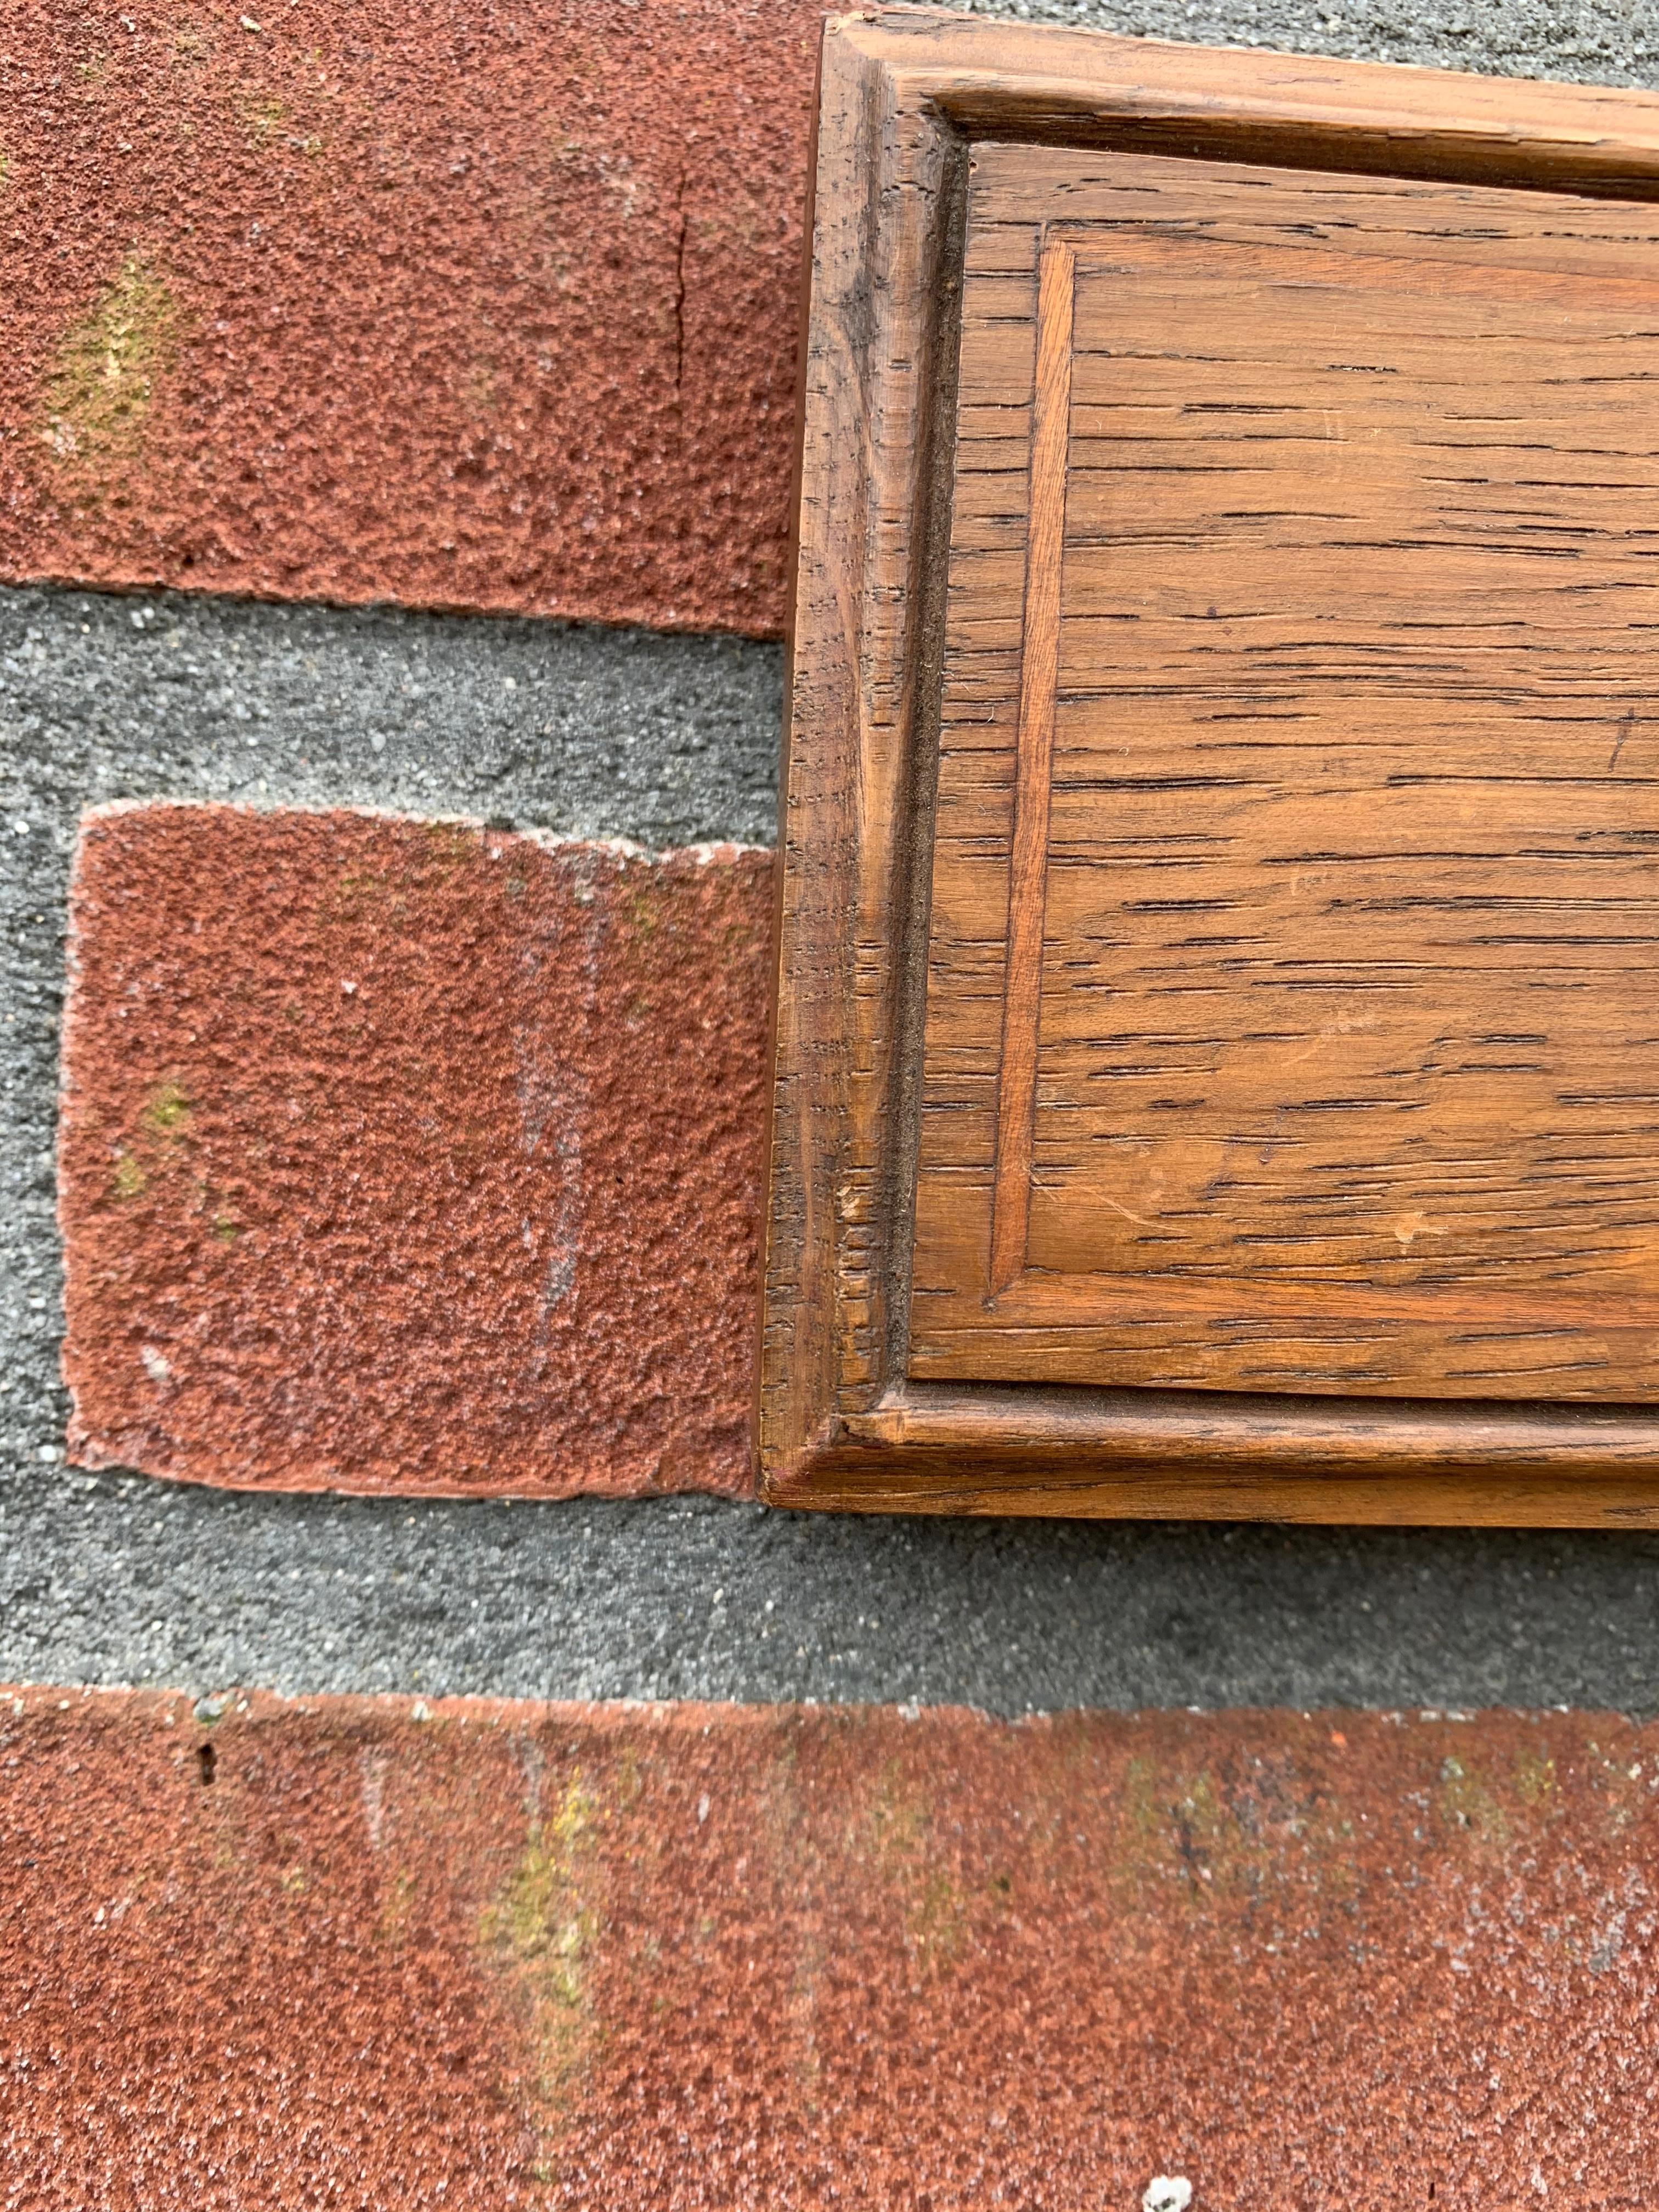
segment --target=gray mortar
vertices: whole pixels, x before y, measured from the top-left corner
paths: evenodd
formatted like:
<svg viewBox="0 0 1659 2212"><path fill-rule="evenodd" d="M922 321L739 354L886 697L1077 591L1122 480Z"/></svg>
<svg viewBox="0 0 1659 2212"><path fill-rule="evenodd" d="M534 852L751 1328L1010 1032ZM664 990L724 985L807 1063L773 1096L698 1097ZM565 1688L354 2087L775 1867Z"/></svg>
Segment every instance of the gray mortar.
<svg viewBox="0 0 1659 2212"><path fill-rule="evenodd" d="M1352 58L1613 84L1652 85L1659 79L1659 8L1650 0L1572 0L1572 4L1538 4L1538 0L1374 0L1359 6L1316 0L1164 0L1164 4L1109 4L1109 0L955 0L973 13L1215 46L1259 46Z"/></svg>
<svg viewBox="0 0 1659 2212"><path fill-rule="evenodd" d="M247 1496L21 1468L0 1498L0 1679L337 1692L969 1703L1002 1714L1069 1706L1579 1706L1659 1711L1659 1540L1642 1537L1285 1530L1256 1528L862 1520L778 1514L708 1500L462 1504Z"/></svg>
<svg viewBox="0 0 1659 2212"><path fill-rule="evenodd" d="M767 646L507 623L20 591L0 594L0 1316L9 1341L0 1416L0 1677L54 1681L528 1695L959 1700L1010 1713L1072 1705L1552 1705L1659 1711L1659 1538L798 1518L705 1501L469 1505L239 1496L65 1469L57 1358L62 1311L51 1178L65 879L77 812L104 799L188 796L475 814L653 844L773 836L779 662ZM1647 4L1249 5L1102 6L1099 0L1031 0L981 10L1170 37L1617 83L1659 82L1659 8Z"/></svg>

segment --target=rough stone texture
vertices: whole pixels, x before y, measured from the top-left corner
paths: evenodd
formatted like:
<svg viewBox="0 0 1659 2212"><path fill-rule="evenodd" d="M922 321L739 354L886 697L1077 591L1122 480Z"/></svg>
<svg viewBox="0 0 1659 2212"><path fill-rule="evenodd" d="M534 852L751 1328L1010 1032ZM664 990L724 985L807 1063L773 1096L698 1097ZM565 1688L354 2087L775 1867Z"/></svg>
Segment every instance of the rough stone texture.
<svg viewBox="0 0 1659 2212"><path fill-rule="evenodd" d="M455 1503L240 1493L12 1463L0 1485L0 1675L40 1681L175 1684L204 1692L241 1681L302 1693L362 1690L538 1696L961 1702L1009 1716L1075 1707L1560 1705L1659 1714L1659 1540L1631 1534L884 1520L793 1515L711 1499Z"/></svg>
<svg viewBox="0 0 1659 2212"><path fill-rule="evenodd" d="M1214 46L1254 46L1492 74L1641 86L1659 84L1659 9L1651 0L959 0L967 12Z"/></svg>
<svg viewBox="0 0 1659 2212"><path fill-rule="evenodd" d="M1647 2205L1659 2148L1655 2069L1659 1734L1601 1716L1093 1715L1008 1727L958 1712L546 1707L226 1701L222 1718L175 1698L33 1695L0 1701L0 1863L7 1869L0 2191L29 2207L252 2206L781 2208L1136 2207L1152 2173L1185 2176L1197 2211Z"/></svg>
<svg viewBox="0 0 1659 2212"><path fill-rule="evenodd" d="M172 805L115 808L85 818L73 884L58 1189L66 1245L72 1461L241 1486L550 1496L747 1488L773 856L721 845L651 860L617 844L555 843L459 823Z"/></svg>
<svg viewBox="0 0 1659 2212"><path fill-rule="evenodd" d="M781 621L808 110L820 9L809 0L581 0L507 11L460 0L362 0L344 12L314 0L164 0L125 14L118 0L46 0L9 14L0 52L0 280L8 340L0 365L0 574L117 584L174 584L270 596L504 609L764 633Z"/></svg>

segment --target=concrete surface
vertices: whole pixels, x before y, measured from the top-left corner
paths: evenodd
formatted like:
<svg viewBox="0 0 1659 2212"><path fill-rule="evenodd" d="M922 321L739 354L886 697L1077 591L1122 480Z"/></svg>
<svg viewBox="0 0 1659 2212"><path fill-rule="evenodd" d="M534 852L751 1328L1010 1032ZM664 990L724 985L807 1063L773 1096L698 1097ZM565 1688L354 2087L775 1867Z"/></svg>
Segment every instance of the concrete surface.
<svg viewBox="0 0 1659 2212"><path fill-rule="evenodd" d="M718 843L648 858L632 848L374 813L155 804L102 809L86 816L74 872L58 1162L68 1323L64 1370L75 1395L70 1461L240 1487L457 1496L752 1492L750 1416L761 1218L776 870L770 849Z"/></svg>
<svg viewBox="0 0 1659 2212"><path fill-rule="evenodd" d="M1214 46L1253 46L1364 60L1571 81L1651 86L1659 82L1659 7L1651 0L964 0L970 12Z"/></svg>
<svg viewBox="0 0 1659 2212"><path fill-rule="evenodd" d="M777 1514L755 1505L696 1499L447 1504L228 1493L116 1474L81 1474L10 1462L0 1489L0 1678L44 1682L179 1685L204 1694L242 1683L313 1693L359 1690L548 1697L964 1702L1003 1715L1075 1706L1570 1706L1659 1713L1659 1540L1638 1536L849 1519Z"/></svg>
<svg viewBox="0 0 1659 2212"><path fill-rule="evenodd" d="M582 2212L1133 2212L1154 2173L1183 2177L1196 2212L1494 2212L1537 2205L1646 2212L1659 2150L1659 2081L1650 2063L1659 1947L1659 1734L1598 1717L1088 1716L1011 1728L963 1714L337 1703L307 1711L262 1698L209 1723L179 1698L0 1695L0 1759L30 1778L0 1798L0 1853L14 1909L0 1928L7 2014L0 2040L0 2190L34 2212L154 2208Z"/></svg>

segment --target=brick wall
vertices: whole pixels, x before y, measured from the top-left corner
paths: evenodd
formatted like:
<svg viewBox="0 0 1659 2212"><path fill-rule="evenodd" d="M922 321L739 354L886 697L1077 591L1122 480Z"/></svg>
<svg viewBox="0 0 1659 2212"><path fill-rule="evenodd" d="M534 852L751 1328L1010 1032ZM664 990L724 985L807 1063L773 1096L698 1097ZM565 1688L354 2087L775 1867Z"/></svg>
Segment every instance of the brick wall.
<svg viewBox="0 0 1659 2212"><path fill-rule="evenodd" d="M750 1499L745 1413L757 1239L790 403L816 8L765 0L506 9L471 0L103 8L40 0L0 34L0 1820L5 1985L0 2180L17 2204L1134 2206L1156 2172L1189 2179L1195 2206L1644 2204L1656 2145L1652 2070L1659 1559L1646 1537L874 1522L769 1516ZM1126 29L1605 79L1659 81L1654 27L1620 5L1534 8L1052 5L1045 12Z"/></svg>
<svg viewBox="0 0 1659 2212"><path fill-rule="evenodd" d="M72 882L58 1188L67 1255L65 1374L76 1397L69 1443L76 1462L249 1486L535 1496L746 1487L772 883L771 854L725 844L660 855L436 819L173 805L110 808L83 817Z"/></svg>
<svg viewBox="0 0 1659 2212"><path fill-rule="evenodd" d="M291 0L249 14L223 0L161 0L133 14L80 0L33 0L6 28L3 87L8 340L0 367L0 574L304 598L511 610L769 633L781 622L804 166L819 9L808 0L654 0L506 11L454 0L365 0L348 11Z"/></svg>

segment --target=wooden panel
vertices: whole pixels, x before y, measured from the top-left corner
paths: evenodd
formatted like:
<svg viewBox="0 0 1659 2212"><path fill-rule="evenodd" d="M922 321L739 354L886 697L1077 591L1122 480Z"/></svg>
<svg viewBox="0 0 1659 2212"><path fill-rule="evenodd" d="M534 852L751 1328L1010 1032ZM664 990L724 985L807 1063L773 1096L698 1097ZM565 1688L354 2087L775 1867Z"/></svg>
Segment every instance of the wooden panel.
<svg viewBox="0 0 1659 2212"><path fill-rule="evenodd" d="M762 1486L774 1501L851 1509L1659 1525L1659 1023L1644 985L1656 927L1654 557L1659 530L1659 103L1650 97L1117 40L907 12L827 26L816 168L780 921L777 1068L758 1406Z"/></svg>
<svg viewBox="0 0 1659 2212"><path fill-rule="evenodd" d="M1659 932L1659 216L1650 208L1493 190L1003 146L979 150L971 185L909 1368L918 1376L1414 1395L1645 1400L1659 1383L1659 1019L1648 975ZM1009 564L1025 568L1021 644L983 643L1013 598ZM1028 404L1036 396L1025 468L994 392Z"/></svg>

